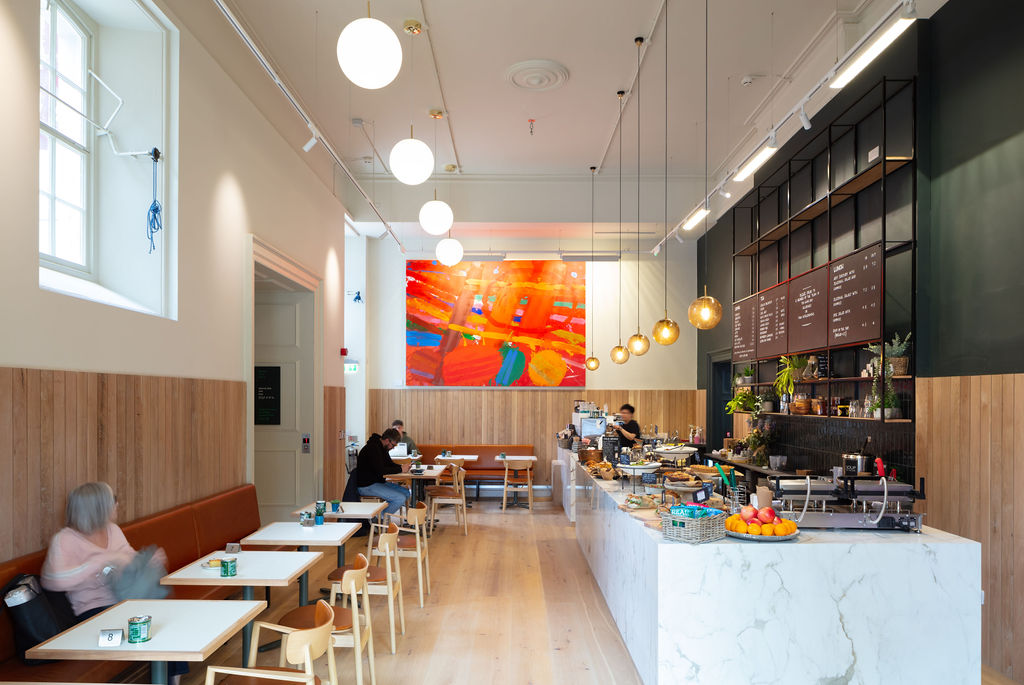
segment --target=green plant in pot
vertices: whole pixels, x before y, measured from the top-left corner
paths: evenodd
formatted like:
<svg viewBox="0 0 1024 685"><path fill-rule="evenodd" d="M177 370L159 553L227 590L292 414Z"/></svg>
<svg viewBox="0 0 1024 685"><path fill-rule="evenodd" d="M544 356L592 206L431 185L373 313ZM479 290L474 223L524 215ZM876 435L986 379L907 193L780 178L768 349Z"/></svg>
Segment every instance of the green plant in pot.
<svg viewBox="0 0 1024 685"><path fill-rule="evenodd" d="M732 414L736 412L753 412L757 405L757 397L750 391L743 389L736 393L729 401L726 405L727 413Z"/></svg>
<svg viewBox="0 0 1024 685"><path fill-rule="evenodd" d="M743 384L748 385L753 384L755 379L755 371L753 367L749 365L743 369L741 373L742 381Z"/></svg>
<svg viewBox="0 0 1024 685"><path fill-rule="evenodd" d="M774 385L774 389L778 396L792 395L795 390L795 384L801 380L807 364L808 359L806 355L790 355L780 357L779 363L779 367Z"/></svg>
<svg viewBox="0 0 1024 685"><path fill-rule="evenodd" d="M769 389L758 395L758 407L754 414L771 413L775 411L775 404L777 401L777 395L773 389Z"/></svg>
<svg viewBox="0 0 1024 685"><path fill-rule="evenodd" d="M866 349L873 354L872 367L880 367L883 348L886 364L891 367L893 376L908 376L910 340L912 333L908 333L903 339L898 331L891 342L885 342L884 346L877 343L868 345Z"/></svg>

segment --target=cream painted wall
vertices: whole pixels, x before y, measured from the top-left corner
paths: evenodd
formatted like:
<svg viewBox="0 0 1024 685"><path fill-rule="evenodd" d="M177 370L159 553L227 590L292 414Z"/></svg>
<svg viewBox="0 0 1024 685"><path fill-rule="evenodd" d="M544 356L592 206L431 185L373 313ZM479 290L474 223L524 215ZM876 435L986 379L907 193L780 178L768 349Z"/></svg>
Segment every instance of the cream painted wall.
<svg viewBox="0 0 1024 685"><path fill-rule="evenodd" d="M236 84L236 78L251 79L251 73L229 75L174 15L176 8L193 13L192 0L168 0L159 5L180 29L179 147L167 153L178 155L178 235L179 267L178 322L130 312L38 289L37 242L38 4L21 0L0 0L0 64L4 65L5 97L0 105L0 206L4 206L0 258L0 311L4 323L0 344L0 365L56 368L244 380L252 373L243 366L243 303L252 287L245 277L244 246L247 235L252 232L324 277L324 381L331 385L343 385L343 366L336 349L343 345L344 208L321 179ZM202 27L205 36L215 29L221 41L238 41L224 22ZM258 63L250 58L244 68L258 73Z"/></svg>
<svg viewBox="0 0 1024 685"><path fill-rule="evenodd" d="M696 330L685 321L686 309L696 294L696 245L694 240L681 245L673 240L670 246L669 279L669 313L681 326L680 339L672 346L664 347L653 344L649 352L620 366L610 362L609 351L616 344L618 309L619 263L597 262L588 266L587 334L601 363L599 371L587 373L587 387L597 389L683 389L696 387ZM367 332L369 357L369 388L396 388L405 385L404 295L405 291L405 258L391 239L368 240L367 261ZM650 337L653 325L664 313L664 261L648 255L641 261L640 306L642 331ZM637 329L637 269L635 255L627 255L622 264L623 343Z"/></svg>

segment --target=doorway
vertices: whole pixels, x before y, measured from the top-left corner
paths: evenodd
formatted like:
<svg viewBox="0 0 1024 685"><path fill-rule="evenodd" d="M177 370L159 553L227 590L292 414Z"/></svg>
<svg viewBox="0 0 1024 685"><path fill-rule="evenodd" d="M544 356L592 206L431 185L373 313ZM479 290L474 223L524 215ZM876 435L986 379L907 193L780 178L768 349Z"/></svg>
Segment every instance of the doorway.
<svg viewBox="0 0 1024 685"><path fill-rule="evenodd" d="M711 389L709 408L708 406L710 427L709 436L709 444L712 449L721 449L727 435L732 432L732 417L726 412L726 406L732 395L731 361L711 361L710 385Z"/></svg>
<svg viewBox="0 0 1024 685"><path fill-rule="evenodd" d="M320 450L314 450L316 398L315 292L260 263L254 265L253 291L253 479L257 492L262 522L293 520L292 512L318 499L318 468L316 457Z"/></svg>

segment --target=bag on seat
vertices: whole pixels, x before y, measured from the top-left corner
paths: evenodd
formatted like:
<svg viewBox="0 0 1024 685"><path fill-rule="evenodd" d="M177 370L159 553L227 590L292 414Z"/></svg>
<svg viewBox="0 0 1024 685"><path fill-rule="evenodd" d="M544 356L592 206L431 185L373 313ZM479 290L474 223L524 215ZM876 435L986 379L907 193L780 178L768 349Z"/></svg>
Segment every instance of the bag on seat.
<svg viewBox="0 0 1024 685"><path fill-rule="evenodd" d="M26 659L25 652L29 649L71 627L77 622L65 593L43 590L37 576L29 574L19 574L2 590L4 608L8 611L12 624L16 651L20 659L27 665L37 665L51 662L51 660Z"/></svg>

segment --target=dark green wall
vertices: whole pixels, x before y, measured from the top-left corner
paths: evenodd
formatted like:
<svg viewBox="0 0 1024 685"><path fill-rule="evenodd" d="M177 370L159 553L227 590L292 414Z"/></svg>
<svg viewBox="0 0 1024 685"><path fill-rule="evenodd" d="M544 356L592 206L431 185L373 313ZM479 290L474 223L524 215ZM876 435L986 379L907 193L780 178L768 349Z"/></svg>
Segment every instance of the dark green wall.
<svg viewBox="0 0 1024 685"><path fill-rule="evenodd" d="M1024 44L1019 31L1024 22L1024 3L999 0L951 0L921 30L921 146L919 220L917 327L917 369L920 376L940 376L1019 372L1024 370L1024 126Z"/></svg>

